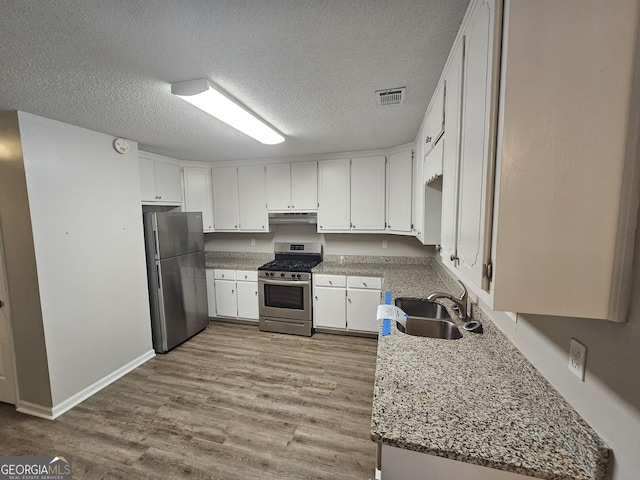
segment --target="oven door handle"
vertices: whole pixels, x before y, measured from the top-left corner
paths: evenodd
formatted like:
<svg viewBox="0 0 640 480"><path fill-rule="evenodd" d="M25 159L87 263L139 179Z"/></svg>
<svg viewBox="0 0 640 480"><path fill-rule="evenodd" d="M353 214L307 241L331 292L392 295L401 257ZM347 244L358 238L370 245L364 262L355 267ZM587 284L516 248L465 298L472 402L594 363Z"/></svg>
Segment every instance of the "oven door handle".
<svg viewBox="0 0 640 480"><path fill-rule="evenodd" d="M285 281L279 280L269 280L260 278L259 283L271 285L286 286L304 286L312 284L310 281L300 280Z"/></svg>

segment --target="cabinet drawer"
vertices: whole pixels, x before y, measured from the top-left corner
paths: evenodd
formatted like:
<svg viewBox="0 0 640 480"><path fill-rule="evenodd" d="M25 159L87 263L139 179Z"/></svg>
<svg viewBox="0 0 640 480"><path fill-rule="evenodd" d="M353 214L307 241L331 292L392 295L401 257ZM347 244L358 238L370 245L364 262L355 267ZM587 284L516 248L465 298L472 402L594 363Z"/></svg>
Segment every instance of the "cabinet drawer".
<svg viewBox="0 0 640 480"><path fill-rule="evenodd" d="M234 273L236 273L236 280L241 281L256 281L258 280L257 271L238 270Z"/></svg>
<svg viewBox="0 0 640 480"><path fill-rule="evenodd" d="M235 280L236 278L236 271L234 270L216 269L214 271L214 279Z"/></svg>
<svg viewBox="0 0 640 480"><path fill-rule="evenodd" d="M370 277L352 276L347 277L347 287L352 288L371 289L380 290L382 287L382 277Z"/></svg>
<svg viewBox="0 0 640 480"><path fill-rule="evenodd" d="M317 286L342 287L346 287L346 276L334 275L314 275L314 284Z"/></svg>

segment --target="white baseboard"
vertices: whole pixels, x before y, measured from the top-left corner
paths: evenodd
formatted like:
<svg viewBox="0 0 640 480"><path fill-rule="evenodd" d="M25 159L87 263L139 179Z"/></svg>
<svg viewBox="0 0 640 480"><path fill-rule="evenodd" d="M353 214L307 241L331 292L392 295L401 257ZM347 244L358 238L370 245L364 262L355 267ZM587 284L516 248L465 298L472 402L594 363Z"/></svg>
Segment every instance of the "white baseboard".
<svg viewBox="0 0 640 480"><path fill-rule="evenodd" d="M19 400L16 409L19 412L46 419L53 420L99 391L144 363L155 356L154 350L149 350L142 355L79 392L60 403L52 407L47 407L29 402Z"/></svg>

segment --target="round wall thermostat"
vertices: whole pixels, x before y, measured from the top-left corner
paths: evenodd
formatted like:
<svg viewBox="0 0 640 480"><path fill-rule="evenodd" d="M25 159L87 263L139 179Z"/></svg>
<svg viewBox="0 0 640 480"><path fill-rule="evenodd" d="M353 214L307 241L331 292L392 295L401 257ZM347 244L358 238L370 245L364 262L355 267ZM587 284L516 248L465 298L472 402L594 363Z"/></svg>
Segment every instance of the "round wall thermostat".
<svg viewBox="0 0 640 480"><path fill-rule="evenodd" d="M114 142L114 147L117 152L121 154L125 154L129 152L130 146L128 141L122 138L116 138Z"/></svg>

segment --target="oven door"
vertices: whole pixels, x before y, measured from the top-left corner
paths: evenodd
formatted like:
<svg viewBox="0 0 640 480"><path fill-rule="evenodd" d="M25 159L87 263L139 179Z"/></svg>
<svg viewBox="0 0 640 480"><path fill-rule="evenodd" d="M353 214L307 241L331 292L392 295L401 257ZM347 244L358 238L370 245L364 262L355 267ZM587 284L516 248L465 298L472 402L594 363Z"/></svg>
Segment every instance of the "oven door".
<svg viewBox="0 0 640 480"><path fill-rule="evenodd" d="M259 315L262 317L272 317L286 319L310 321L312 319L311 300L311 280L280 280L259 278Z"/></svg>

